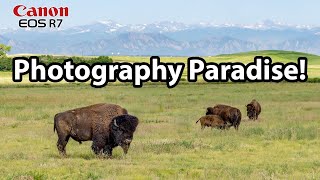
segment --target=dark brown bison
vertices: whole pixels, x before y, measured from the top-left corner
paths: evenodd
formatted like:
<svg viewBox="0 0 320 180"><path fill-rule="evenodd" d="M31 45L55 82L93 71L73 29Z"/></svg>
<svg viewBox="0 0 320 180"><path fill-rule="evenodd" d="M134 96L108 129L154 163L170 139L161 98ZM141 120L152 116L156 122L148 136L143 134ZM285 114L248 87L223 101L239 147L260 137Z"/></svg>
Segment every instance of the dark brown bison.
<svg viewBox="0 0 320 180"><path fill-rule="evenodd" d="M213 107L208 107L207 110L206 115L219 115L225 122L230 124L229 127L232 126L234 126L235 129L238 130L241 120L241 114L240 110L234 107L233 107L226 105L222 105L220 104Z"/></svg>
<svg viewBox="0 0 320 180"><path fill-rule="evenodd" d="M261 107L259 103L254 99L250 102L250 103L246 105L247 111L247 115L249 118L250 119L257 120L259 115L261 112Z"/></svg>
<svg viewBox="0 0 320 180"><path fill-rule="evenodd" d="M207 126L208 127L221 129L225 129L227 124L223 120L220 116L216 115L207 115L202 117L197 121L196 122L197 124L200 120L201 125L201 129L203 129Z"/></svg>
<svg viewBox="0 0 320 180"><path fill-rule="evenodd" d="M111 104L97 104L89 106L75 109L56 114L54 118L54 131L57 131L58 137L57 147L61 155L66 155L65 147L67 144L70 137L80 143L83 141L93 141L92 148L95 154L99 155L104 153L110 156L112 155L112 148L118 145L122 147L125 153L127 153L135 129L138 124L138 120L136 117L128 115L127 110L117 105Z"/></svg>

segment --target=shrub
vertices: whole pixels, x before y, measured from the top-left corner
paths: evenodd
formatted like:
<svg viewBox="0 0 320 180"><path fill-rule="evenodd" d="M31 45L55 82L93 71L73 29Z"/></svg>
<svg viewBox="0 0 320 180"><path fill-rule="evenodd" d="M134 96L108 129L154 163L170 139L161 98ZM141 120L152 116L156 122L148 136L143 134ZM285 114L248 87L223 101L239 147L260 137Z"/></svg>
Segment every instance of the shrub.
<svg viewBox="0 0 320 180"><path fill-rule="evenodd" d="M12 59L6 57L2 57L0 60L0 71L11 71L12 69Z"/></svg>
<svg viewBox="0 0 320 180"><path fill-rule="evenodd" d="M320 78L309 78L307 81L307 82L314 83L320 83Z"/></svg>

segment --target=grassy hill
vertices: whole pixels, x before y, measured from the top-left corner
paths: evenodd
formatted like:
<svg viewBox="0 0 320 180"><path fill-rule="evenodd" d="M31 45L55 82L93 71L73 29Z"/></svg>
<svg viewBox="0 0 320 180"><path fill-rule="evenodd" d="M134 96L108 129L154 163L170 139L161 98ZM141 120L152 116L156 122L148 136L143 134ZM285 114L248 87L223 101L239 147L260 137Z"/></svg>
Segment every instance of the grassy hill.
<svg viewBox="0 0 320 180"><path fill-rule="evenodd" d="M272 58L274 62L284 62L282 63L291 62L296 62L297 58L300 57L307 57L309 60L309 64L312 65L320 65L320 56L316 55L298 52L290 51L271 50L267 50L265 51L257 51L247 52L232 54L226 54L214 56L210 56L202 57L208 62L240 62L247 63L252 62L254 57L257 56L268 56ZM112 56L113 61L124 62L149 62L149 56L134 56L136 57L128 56ZM162 62L187 62L187 57L161 57Z"/></svg>
<svg viewBox="0 0 320 180"><path fill-rule="evenodd" d="M239 59L240 62L244 62L247 63L252 61L253 57L258 56L268 56L272 58L274 62L281 62L285 63L290 62L296 62L299 56L300 57L307 57L308 59L308 64L311 65L320 65L320 56L306 53L290 51L269 50L265 50L267 51L256 51L226 55L220 55L213 57L213 60L224 61L233 61Z"/></svg>
<svg viewBox="0 0 320 180"><path fill-rule="evenodd" d="M308 57L308 72L309 78L320 78L320 56L306 53L290 51L270 50L266 50L264 51L257 51L247 52L232 54L225 54L221 55L213 56L202 57L208 62L214 62L218 63L227 62L241 62L245 64L252 62L255 56L268 56L272 58L273 62L280 62L285 63L292 62L296 62L299 57ZM112 56L113 62L149 62L150 56ZM186 63L188 58L189 57L161 57L161 62L182 62ZM186 71L183 75L186 76Z"/></svg>

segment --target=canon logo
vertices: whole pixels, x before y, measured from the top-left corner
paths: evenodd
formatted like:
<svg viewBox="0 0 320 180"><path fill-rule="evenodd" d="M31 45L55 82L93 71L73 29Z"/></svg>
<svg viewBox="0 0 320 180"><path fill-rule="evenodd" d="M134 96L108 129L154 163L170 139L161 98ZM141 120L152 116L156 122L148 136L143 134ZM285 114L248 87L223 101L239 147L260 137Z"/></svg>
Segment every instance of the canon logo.
<svg viewBox="0 0 320 180"><path fill-rule="evenodd" d="M69 8L67 7L49 7L51 8L45 7L37 7L39 8L33 7L27 8L26 6L22 5L18 5L14 7L13 12L15 16L21 17L25 16L32 17L46 17L48 16L55 17L57 16L64 17L69 15Z"/></svg>

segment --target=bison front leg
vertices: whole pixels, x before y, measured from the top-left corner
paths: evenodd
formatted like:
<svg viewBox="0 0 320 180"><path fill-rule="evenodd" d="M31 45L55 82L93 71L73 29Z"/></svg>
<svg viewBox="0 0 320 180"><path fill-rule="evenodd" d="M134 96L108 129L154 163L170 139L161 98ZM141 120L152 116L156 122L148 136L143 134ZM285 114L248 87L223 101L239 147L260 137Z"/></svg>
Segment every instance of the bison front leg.
<svg viewBox="0 0 320 180"><path fill-rule="evenodd" d="M93 138L93 142L91 147L93 151L96 155L103 155L103 150L106 144L106 139L102 136L96 136L94 137Z"/></svg>
<svg viewBox="0 0 320 180"><path fill-rule="evenodd" d="M113 150L112 146L108 145L106 145L103 151L106 156L110 158L112 155L112 150Z"/></svg>
<svg viewBox="0 0 320 180"><path fill-rule="evenodd" d="M91 147L93 151L96 155L102 155L103 153L103 148L95 143L94 141Z"/></svg>

